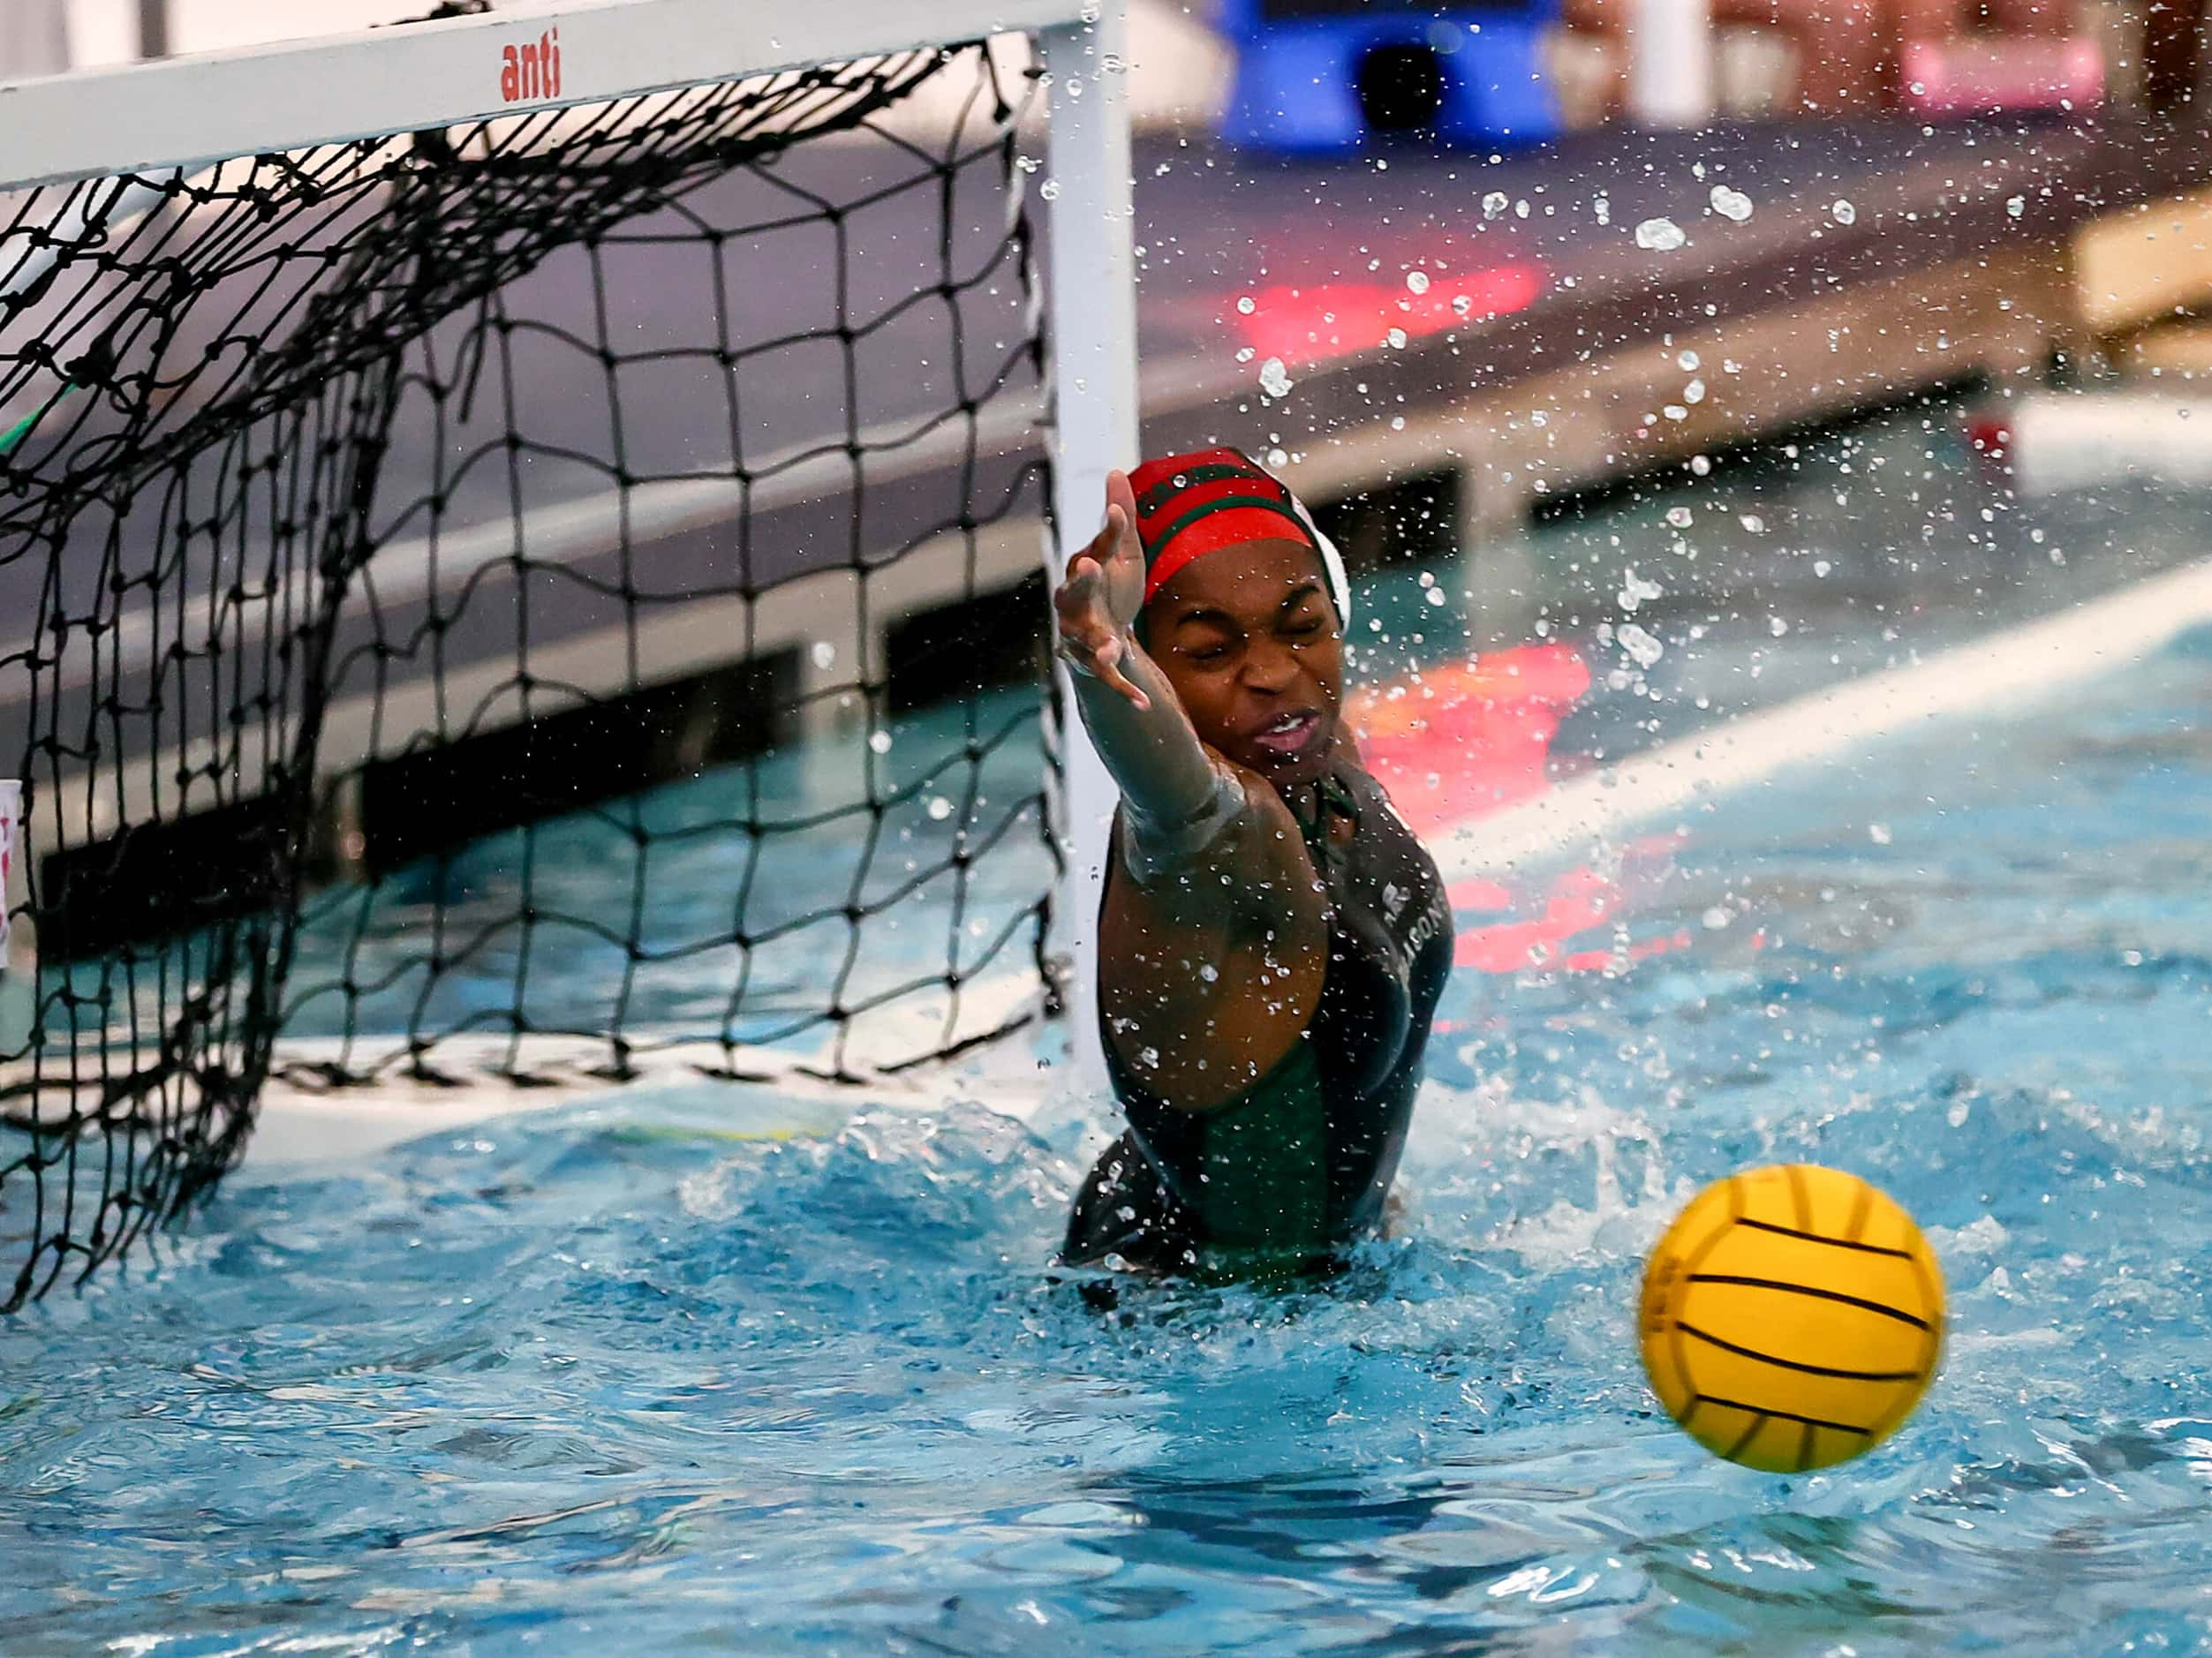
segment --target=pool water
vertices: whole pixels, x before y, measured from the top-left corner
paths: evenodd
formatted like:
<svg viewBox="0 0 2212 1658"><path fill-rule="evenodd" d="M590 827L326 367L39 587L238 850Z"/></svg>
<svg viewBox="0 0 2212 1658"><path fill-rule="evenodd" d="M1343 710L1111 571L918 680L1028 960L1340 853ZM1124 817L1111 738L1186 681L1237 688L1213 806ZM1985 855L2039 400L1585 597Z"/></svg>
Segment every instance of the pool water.
<svg viewBox="0 0 2212 1658"><path fill-rule="evenodd" d="M936 1103L786 1098L761 1087L638 1089L418 1142L362 1167L239 1176L163 1253L0 1323L0 1639L5 1652L1073 1652L1391 1650L1818 1653L2179 1651L2212 1646L2212 857L2201 804L2212 786L2212 638L2051 703L1968 721L1728 799L1644 847L1619 929L1678 946L1592 972L1462 969L1453 979L1403 1178L1404 1218L1329 1286L1297 1294L1130 1285L1103 1315L1048 1265L1072 1192L1108 1120L1099 1101L1057 1097L1022 1117L1031 1055L984 1056ZM1796 1480L1721 1465L1656 1415L1634 1357L1631 1310L1643 1251L1694 1189L1735 1167L1785 1157L1838 1164L1886 1187L1927 1226L1948 1274L1953 1322L1944 1372L1917 1416L1861 1462Z"/></svg>

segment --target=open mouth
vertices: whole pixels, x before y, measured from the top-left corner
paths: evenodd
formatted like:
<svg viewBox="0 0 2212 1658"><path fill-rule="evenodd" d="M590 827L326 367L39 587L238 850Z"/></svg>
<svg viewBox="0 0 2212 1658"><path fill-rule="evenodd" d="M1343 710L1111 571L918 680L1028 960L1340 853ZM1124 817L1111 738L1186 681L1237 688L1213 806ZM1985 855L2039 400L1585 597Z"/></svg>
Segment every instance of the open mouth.
<svg viewBox="0 0 2212 1658"><path fill-rule="evenodd" d="M1322 726L1319 715L1310 709L1287 712L1257 733L1251 740L1257 747L1276 755L1293 757L1303 752L1316 738Z"/></svg>

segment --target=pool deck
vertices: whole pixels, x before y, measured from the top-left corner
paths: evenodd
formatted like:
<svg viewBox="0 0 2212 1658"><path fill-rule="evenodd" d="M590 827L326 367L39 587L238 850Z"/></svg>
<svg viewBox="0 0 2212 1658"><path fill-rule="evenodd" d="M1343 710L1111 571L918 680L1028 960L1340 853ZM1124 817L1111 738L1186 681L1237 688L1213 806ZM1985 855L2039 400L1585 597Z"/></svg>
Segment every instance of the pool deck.
<svg viewBox="0 0 2212 1658"><path fill-rule="evenodd" d="M1464 543L1522 519L1536 502L1808 424L1829 421L1977 375L2029 373L2086 341L2094 321L2076 289L2074 243L2091 224L2197 187L2212 173L2212 150L2133 123L1921 124L1904 122L1751 124L1694 134L1603 130L1486 166L1441 157L1292 172L1219 153L1174 163L1202 183L1140 197L1141 239L1173 248L1216 222L1209 260L1148 264L1144 292L1148 449L1280 433L1309 498L1355 491L1423 466L1461 472ZM1234 309L1237 297L1266 286L1280 305L1306 280L1414 307L1402 349L1351 336L1300 366L1288 398L1263 405L1255 367L1234 365L1229 348L1292 332ZM1458 286L1507 300L1496 315L1447 327L1435 302ZM1665 217L1686 239L1671 251L1639 246L1637 227ZM1306 199L1295 240L1283 237L1288 197ZM1408 271L1429 269L1425 295L1406 290ZM2197 260L2199 296L2212 262Z"/></svg>

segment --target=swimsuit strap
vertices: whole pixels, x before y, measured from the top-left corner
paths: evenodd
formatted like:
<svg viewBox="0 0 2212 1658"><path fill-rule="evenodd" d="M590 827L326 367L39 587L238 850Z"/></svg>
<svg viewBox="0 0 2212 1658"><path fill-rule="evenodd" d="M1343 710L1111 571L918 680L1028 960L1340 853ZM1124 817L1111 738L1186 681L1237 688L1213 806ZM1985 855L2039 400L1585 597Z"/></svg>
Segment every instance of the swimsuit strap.
<svg viewBox="0 0 2212 1658"><path fill-rule="evenodd" d="M1348 787L1332 772L1325 772L1317 781L1313 818L1310 823L1294 807L1294 817L1297 818L1310 856L1315 860L1317 872L1325 872L1342 863L1348 855L1346 848L1339 846L1329 833L1329 818L1332 810L1351 821L1355 837L1362 819L1359 803Z"/></svg>

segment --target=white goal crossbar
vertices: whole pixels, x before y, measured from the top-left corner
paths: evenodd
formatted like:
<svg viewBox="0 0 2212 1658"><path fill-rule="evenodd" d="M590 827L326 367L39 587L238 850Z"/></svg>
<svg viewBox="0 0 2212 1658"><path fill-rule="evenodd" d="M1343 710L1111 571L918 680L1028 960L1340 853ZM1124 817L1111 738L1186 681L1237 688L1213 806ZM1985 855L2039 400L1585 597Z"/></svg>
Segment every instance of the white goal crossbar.
<svg viewBox="0 0 2212 1658"><path fill-rule="evenodd" d="M0 185L23 186L283 151L857 59L1005 33L1092 32L1107 22L1098 0L834 0L828 4L761 6L744 0L566 0L214 53L46 77L0 87Z"/></svg>
<svg viewBox="0 0 2212 1658"><path fill-rule="evenodd" d="M1106 471L1136 461L1137 412L1124 0L846 0L760 7L740 0L574 0L0 84L0 191L186 167L856 60L1014 33L1034 41L1047 77L1053 232L1046 275L1056 514L1063 539L1079 546L1098 523ZM1114 789L1077 722L1068 722L1059 822L1070 873L1056 904L1055 953L1069 964L1070 1036L1080 1082L1104 1082L1096 1024L1094 917ZM1048 574L1056 576L1065 551L1046 546Z"/></svg>

